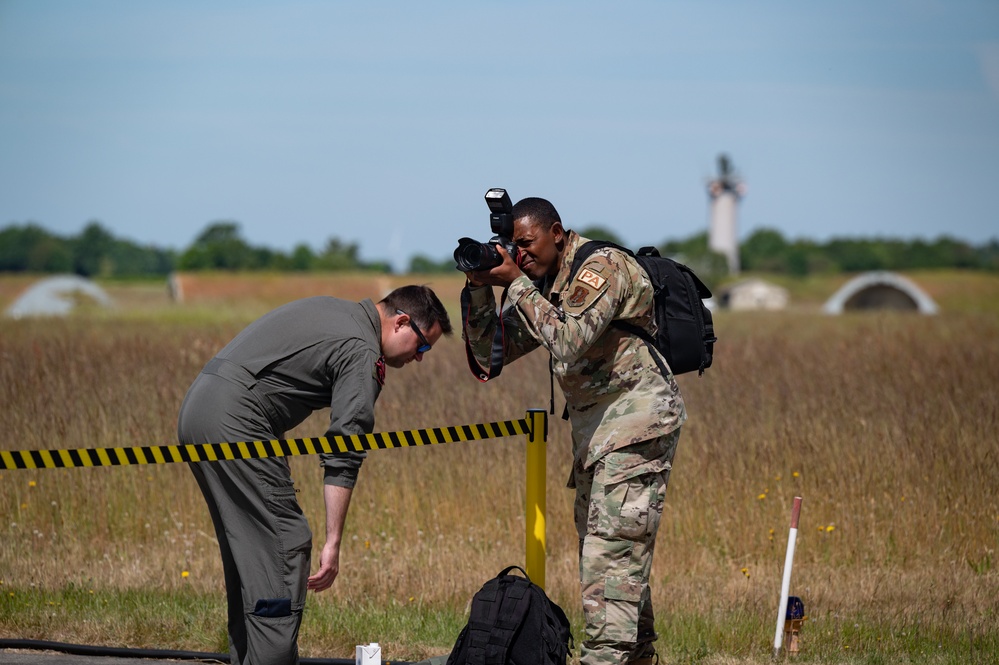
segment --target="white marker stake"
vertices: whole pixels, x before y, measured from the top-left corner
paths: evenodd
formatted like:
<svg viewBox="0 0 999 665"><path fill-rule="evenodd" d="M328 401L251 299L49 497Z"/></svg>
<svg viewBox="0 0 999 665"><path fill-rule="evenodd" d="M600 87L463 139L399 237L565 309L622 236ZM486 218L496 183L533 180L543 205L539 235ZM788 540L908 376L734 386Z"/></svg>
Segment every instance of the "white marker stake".
<svg viewBox="0 0 999 665"><path fill-rule="evenodd" d="M777 622L774 640L773 657L777 658L780 652L783 635L783 626L787 609L792 565L802 498L797 496L794 499L783 576Z"/></svg>

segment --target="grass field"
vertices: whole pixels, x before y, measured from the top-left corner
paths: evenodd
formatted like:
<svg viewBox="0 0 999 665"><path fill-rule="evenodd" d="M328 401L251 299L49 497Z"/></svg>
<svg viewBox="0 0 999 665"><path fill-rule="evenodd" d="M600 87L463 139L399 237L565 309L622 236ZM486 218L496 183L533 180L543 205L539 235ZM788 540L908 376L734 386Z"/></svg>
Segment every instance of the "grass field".
<svg viewBox="0 0 999 665"><path fill-rule="evenodd" d="M715 313L720 338L713 367L703 377L679 376L689 413L672 474L653 574L660 651L669 663L747 664L769 660L792 497L804 497L791 593L803 599L807 614L799 663L996 663L999 652L999 452L999 276L947 272L909 275L936 299L944 314L936 317L879 313L824 317L817 310L845 277L788 284L795 307L785 313ZM225 652L224 599L220 562L210 520L191 473L181 464L141 467L0 472L0 637ZM524 440L513 438L371 453L353 498L341 559L341 576L330 591L310 597L301 639L303 656L350 657L356 644L379 640L387 658L410 660L447 652L466 619L467 601L485 580L524 557ZM409 280L438 287L457 321L459 280L448 277L339 277L288 284L279 276L267 276L267 284L169 302L163 284L107 284L119 308L57 320L0 321L0 449L126 446L175 442L176 413L188 385L205 362L251 319L284 300L319 289L356 300ZM539 353L512 364L495 383L480 385L468 372L460 339L442 341L420 366L390 373L377 409L378 431L485 422L522 417L526 409L549 406L547 358ZM548 593L568 611L577 640L582 636L570 491L565 488L570 444L567 424L554 418L548 460ZM291 462L303 508L314 526L322 523L321 473L312 457ZM289 435L321 435L328 414L317 414ZM0 278L1 309L28 281Z"/></svg>

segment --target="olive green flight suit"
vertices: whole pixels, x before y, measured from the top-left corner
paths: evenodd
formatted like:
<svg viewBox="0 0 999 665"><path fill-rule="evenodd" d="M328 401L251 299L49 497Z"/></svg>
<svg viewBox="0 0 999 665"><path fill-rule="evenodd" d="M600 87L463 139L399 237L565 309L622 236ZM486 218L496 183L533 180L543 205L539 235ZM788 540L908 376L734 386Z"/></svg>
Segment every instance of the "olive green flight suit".
<svg viewBox="0 0 999 665"><path fill-rule="evenodd" d="M380 348L380 317L372 300L355 303L328 297L313 297L289 303L254 321L209 361L190 387L179 413L178 434L181 443L213 443L278 439L318 408L332 408L327 436L371 433L374 427L374 405L385 377ZM194 463L190 466L208 504L222 556L228 604L228 627L231 661L234 665L270 665L298 663L297 639L305 603L313 535L298 503L286 458L276 458ZM353 488L365 453L320 456L327 484Z"/></svg>

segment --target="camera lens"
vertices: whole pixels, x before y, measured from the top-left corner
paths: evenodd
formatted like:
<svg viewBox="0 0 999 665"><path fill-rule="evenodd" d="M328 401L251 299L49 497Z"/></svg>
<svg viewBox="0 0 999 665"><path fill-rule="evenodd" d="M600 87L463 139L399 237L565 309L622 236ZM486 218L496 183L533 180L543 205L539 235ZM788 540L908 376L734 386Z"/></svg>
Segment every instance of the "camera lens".
<svg viewBox="0 0 999 665"><path fill-rule="evenodd" d="M459 242L459 246L454 252L454 257L458 269L464 272L491 268L502 263L501 258L493 245L478 242L468 238L462 238Z"/></svg>

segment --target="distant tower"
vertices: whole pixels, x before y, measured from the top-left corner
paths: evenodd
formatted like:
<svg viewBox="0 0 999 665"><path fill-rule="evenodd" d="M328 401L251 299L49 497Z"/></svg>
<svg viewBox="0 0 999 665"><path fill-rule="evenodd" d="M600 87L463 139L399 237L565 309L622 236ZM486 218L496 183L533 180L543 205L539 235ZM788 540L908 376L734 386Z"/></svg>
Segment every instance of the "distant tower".
<svg viewBox="0 0 999 665"><path fill-rule="evenodd" d="M734 171L727 155L722 154L718 157L719 173L718 177L708 183L708 191L710 199L710 222L708 242L709 249L724 255L727 259L730 274L737 274L740 270L737 228L737 210L739 201L745 193L746 188Z"/></svg>

